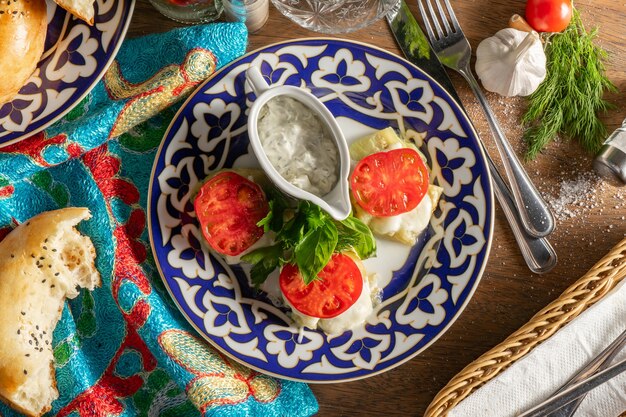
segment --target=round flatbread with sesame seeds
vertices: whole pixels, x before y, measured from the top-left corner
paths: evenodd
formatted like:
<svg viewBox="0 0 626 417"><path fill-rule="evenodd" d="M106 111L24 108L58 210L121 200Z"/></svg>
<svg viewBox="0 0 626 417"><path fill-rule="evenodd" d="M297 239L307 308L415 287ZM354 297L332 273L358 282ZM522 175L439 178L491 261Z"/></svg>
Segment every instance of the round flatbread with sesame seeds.
<svg viewBox="0 0 626 417"><path fill-rule="evenodd" d="M96 254L91 240L78 232L74 226L92 216L87 208L66 208L40 214L23 223L10 232L0 243L0 350L0 398L17 410L29 416L40 416L51 409L51 404L58 396L55 380L52 345L52 334L61 315L65 299L77 297L80 287L91 290L100 285L101 279L94 263Z"/></svg>

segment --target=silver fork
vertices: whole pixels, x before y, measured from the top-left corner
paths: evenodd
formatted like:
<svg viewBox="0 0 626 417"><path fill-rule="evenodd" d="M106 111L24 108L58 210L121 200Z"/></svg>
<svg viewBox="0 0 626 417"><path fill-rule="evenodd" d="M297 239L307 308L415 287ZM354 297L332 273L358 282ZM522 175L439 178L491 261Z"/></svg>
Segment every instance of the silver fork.
<svg viewBox="0 0 626 417"><path fill-rule="evenodd" d="M470 68L471 47L460 26L452 8L448 0L444 0L450 19L446 15L440 0L434 0L437 10L432 5L430 0L417 0L420 11L433 49L440 60L444 65L460 73L467 81L483 108L491 129L507 175L509 180L514 199L525 229L529 234L535 237L545 237L553 231L555 222L554 218L548 206L530 180L510 144L506 138Z"/></svg>

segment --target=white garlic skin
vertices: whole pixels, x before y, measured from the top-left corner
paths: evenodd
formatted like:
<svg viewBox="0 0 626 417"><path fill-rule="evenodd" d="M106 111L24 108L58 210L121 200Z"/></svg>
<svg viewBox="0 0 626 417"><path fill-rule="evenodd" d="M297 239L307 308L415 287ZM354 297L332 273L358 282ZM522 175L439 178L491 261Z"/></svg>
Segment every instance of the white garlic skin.
<svg viewBox="0 0 626 417"><path fill-rule="evenodd" d="M476 51L476 63L475 70L486 90L508 97L517 96L527 96L533 93L546 77L546 56L539 35L535 32L526 32L510 28L499 30L494 36L481 41Z"/></svg>

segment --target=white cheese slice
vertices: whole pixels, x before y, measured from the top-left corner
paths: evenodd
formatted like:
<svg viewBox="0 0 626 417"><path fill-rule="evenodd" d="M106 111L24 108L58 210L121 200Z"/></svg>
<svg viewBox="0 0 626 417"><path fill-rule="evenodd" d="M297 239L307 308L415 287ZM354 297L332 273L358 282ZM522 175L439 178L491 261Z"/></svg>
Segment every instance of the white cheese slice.
<svg viewBox="0 0 626 417"><path fill-rule="evenodd" d="M443 190L441 187L430 184L427 193L417 207L411 211L394 216L384 217L379 217L373 216L365 211L357 203L353 204L356 217L369 226L373 233L380 235L387 236L408 245L413 245L421 232L426 229L430 221L431 216L441 195Z"/></svg>

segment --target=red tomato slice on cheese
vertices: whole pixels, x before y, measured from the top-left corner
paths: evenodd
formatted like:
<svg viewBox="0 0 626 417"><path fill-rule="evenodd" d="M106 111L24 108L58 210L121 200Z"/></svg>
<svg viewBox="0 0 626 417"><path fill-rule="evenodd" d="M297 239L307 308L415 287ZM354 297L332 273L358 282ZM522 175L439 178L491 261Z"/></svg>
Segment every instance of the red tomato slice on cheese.
<svg viewBox="0 0 626 417"><path fill-rule="evenodd" d="M361 271L353 259L346 255L337 253L331 257L329 262L318 275L318 279L307 285L304 282L297 267L292 264L287 264L282 268L279 279L280 289L293 308L301 313L312 317L325 318L335 317L342 313L355 303L361 294L363 286L363 279Z"/></svg>
<svg viewBox="0 0 626 417"><path fill-rule="evenodd" d="M359 206L372 215L379 217L395 216L412 210L421 202L428 189L428 171L421 157L415 150L408 148L394 150L372 154L362 159L356 166L350 180L352 194Z"/></svg>
<svg viewBox="0 0 626 417"><path fill-rule="evenodd" d="M257 184L234 172L227 171L218 174L204 183L196 197L194 203L195 212L200 223L203 235L212 248L224 255L235 256L242 253L262 237L264 229L256 224L269 213L269 206L264 193Z"/></svg>

